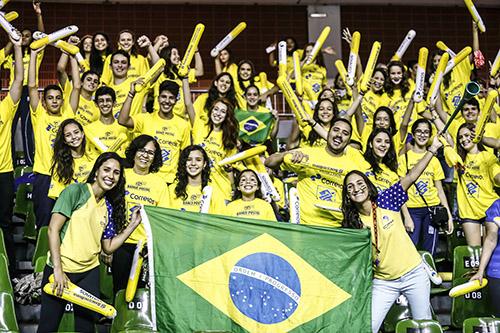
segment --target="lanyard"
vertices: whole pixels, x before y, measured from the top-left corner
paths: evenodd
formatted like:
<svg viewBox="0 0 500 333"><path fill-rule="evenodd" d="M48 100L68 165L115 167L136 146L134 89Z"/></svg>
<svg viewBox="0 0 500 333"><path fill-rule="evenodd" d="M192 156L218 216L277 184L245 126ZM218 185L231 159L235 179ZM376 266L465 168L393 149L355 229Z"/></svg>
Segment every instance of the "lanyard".
<svg viewBox="0 0 500 333"><path fill-rule="evenodd" d="M373 225L373 229L375 240L375 249L376 253L375 254L375 259L373 262L374 265L377 266L380 264L379 255L380 253L378 241L378 231L377 212L377 204L374 202L372 202L372 209Z"/></svg>

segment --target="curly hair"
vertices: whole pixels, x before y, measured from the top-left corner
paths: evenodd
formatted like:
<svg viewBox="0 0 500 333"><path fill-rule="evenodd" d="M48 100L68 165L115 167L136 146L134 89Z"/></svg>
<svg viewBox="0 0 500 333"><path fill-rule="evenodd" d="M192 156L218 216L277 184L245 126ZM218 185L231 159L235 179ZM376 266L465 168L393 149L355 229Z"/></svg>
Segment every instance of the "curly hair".
<svg viewBox="0 0 500 333"><path fill-rule="evenodd" d="M400 61L392 61L387 65L388 71L390 74L390 68L394 66L396 66L400 67L403 74L402 80L400 84L399 83L400 86L401 94L404 101L405 99L406 94L410 91L410 85L409 81L408 72L405 67L403 63ZM394 91L396 87L389 77L389 79L385 80L385 90L389 97L391 97L394 95Z"/></svg>
<svg viewBox="0 0 500 333"><path fill-rule="evenodd" d="M324 102L328 102L332 104L333 110L333 115L332 120L338 116L338 108L336 104L329 99L324 98L326 99L320 99L316 104L313 115L313 118L316 122L321 123L320 119L319 118L319 112L320 104ZM313 146L316 141L317 140L321 138L315 130L311 130L309 134L307 139L311 146Z"/></svg>
<svg viewBox="0 0 500 333"><path fill-rule="evenodd" d="M52 164L50 170L51 174L62 184L67 185L72 182L74 173L74 159L72 155L72 149L66 144L64 131L67 125L73 124L77 126L82 133L82 141L81 146L84 152L85 150L86 141L82 125L74 119L66 119L60 124L54 142Z"/></svg>
<svg viewBox="0 0 500 333"><path fill-rule="evenodd" d="M104 65L104 61L102 56L100 52L95 47L95 38L99 35L103 36L106 40L108 45L106 49L104 51L104 55L105 57L112 53L112 50L110 44L109 38L106 33L100 32L98 32L93 35L92 40L92 47L89 60L90 65L90 69L94 71L100 75L102 75Z"/></svg>
<svg viewBox="0 0 500 333"><path fill-rule="evenodd" d="M226 114L225 118L221 125L222 133L222 143L225 150L231 150L237 147L238 142L239 128L238 122L235 117L234 112L234 107L228 99L224 98L216 99L209 110L208 117L208 124L209 130L206 139L210 136L214 128L214 125L211 116L214 108L217 103L222 103L227 106Z"/></svg>
<svg viewBox="0 0 500 333"><path fill-rule="evenodd" d="M126 215L125 192L125 182L124 168L121 157L116 152L105 152L98 157L88 177L87 182L91 184L95 182L97 172L104 162L111 159L118 161L120 168L120 175L117 184L111 189L106 192L104 196L108 205L111 209L111 218L115 226L117 234L118 233L122 232L128 224Z"/></svg>
<svg viewBox="0 0 500 333"><path fill-rule="evenodd" d="M246 172L248 172L253 173L257 180L258 189L255 193L255 198L257 198L262 199L261 188L261 182L257 174L254 170L250 169L245 169L240 172L236 175L235 182L236 188L233 195L233 201L242 198L242 194L240 190L238 188L242 175Z"/></svg>
<svg viewBox="0 0 500 333"><path fill-rule="evenodd" d="M155 148L155 152L152 163L149 168L149 173L154 173L158 172L163 165L161 149L156 139L149 135L143 134L135 138L130 144L127 148L125 154L125 159L124 163L126 168L133 168L135 163L134 161L137 151L145 147L149 142L153 142Z"/></svg>
<svg viewBox="0 0 500 333"><path fill-rule="evenodd" d="M377 189L373 184L363 172L357 170L353 170L346 175L343 182L342 197L342 208L343 216L342 227L346 228L357 229L363 229L363 224L360 218L358 210L355 204L351 202L349 195L347 191L347 180L350 176L354 174L358 175L363 178L368 188L369 198L370 202L376 202L378 195Z"/></svg>
<svg viewBox="0 0 500 333"><path fill-rule="evenodd" d="M208 183L210 179L210 161L208 155L202 147L198 145L190 145L181 151L179 159L177 171L176 176L177 183L175 189L176 198L187 199L186 188L189 182L189 176L187 172L187 161L189 156L192 151L200 151L202 155L205 162L205 166L203 167L201 175L202 183L202 188L204 188Z"/></svg>
<svg viewBox="0 0 500 333"><path fill-rule="evenodd" d="M398 167L397 158L393 140L389 130L381 128L376 128L370 135L367 141L368 143L364 155L365 160L371 165L371 168L375 176L382 171L380 165L383 164L387 166L391 171L396 172ZM390 141L390 145L386 154L382 159L380 164L378 158L375 155L373 151L373 141L376 136L381 133L384 133L388 135Z"/></svg>
<svg viewBox="0 0 500 333"><path fill-rule="evenodd" d="M222 72L214 78L208 91L208 97L206 101L204 106L205 110L210 110L215 101L221 97L224 97L229 100L232 104L236 106L238 104L236 98L236 94L234 86L234 82L232 76L226 72ZM231 83L230 87L225 95L226 96L221 96L215 84L222 76L227 76Z"/></svg>

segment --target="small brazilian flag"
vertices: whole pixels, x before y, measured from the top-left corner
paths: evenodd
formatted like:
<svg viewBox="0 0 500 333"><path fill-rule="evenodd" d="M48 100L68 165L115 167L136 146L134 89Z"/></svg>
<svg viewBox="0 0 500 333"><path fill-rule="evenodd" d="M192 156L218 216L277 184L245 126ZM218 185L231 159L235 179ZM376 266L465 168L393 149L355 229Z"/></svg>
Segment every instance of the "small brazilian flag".
<svg viewBox="0 0 500 333"><path fill-rule="evenodd" d="M235 109L235 116L238 121L239 125L239 138L245 142L250 143L263 143L268 137L272 127L273 120L273 116L271 112L255 112L239 109Z"/></svg>
<svg viewBox="0 0 500 333"><path fill-rule="evenodd" d="M368 231L307 226L177 211L147 206L142 217L149 237L148 249L151 289L151 308L156 329L160 332L201 332L262 333L371 332L371 245Z"/></svg>

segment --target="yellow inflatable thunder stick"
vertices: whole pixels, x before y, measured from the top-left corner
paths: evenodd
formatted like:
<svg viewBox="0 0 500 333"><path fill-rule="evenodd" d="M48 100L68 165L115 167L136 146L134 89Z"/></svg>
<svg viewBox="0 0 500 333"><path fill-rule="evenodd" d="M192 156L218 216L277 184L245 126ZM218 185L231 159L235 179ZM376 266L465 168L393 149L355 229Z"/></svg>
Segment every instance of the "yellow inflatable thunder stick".
<svg viewBox="0 0 500 333"><path fill-rule="evenodd" d="M354 85L355 79L357 60L359 56L359 52L360 40L361 36L359 32L355 31L352 36L352 41L350 47L350 52L348 62L347 72L345 84L352 87Z"/></svg>
<svg viewBox="0 0 500 333"><path fill-rule="evenodd" d="M352 96L352 91L351 87L347 84L347 71L341 59L339 59L335 61L335 66L346 88L347 93L351 96Z"/></svg>
<svg viewBox="0 0 500 333"><path fill-rule="evenodd" d="M428 92L427 98L427 102L432 105L435 105L437 100L440 87L441 84L443 79L445 69L449 59L449 55L448 53L444 53L441 58L437 68L434 74L434 77Z"/></svg>
<svg viewBox="0 0 500 333"><path fill-rule="evenodd" d="M296 224L300 224L300 200L299 198L297 189L295 187L291 187L289 191L289 201L290 219L290 223Z"/></svg>
<svg viewBox="0 0 500 333"><path fill-rule="evenodd" d="M61 39L63 39L77 32L78 31L78 27L74 25L72 25L67 27L63 28L45 36L44 37L34 41L30 44L30 48L33 49L38 49L46 45L57 41Z"/></svg>
<svg viewBox="0 0 500 333"><path fill-rule="evenodd" d="M394 55L391 59L391 61L400 61L403 57L407 49L415 37L417 33L413 30L409 30L409 31L403 40L398 49Z"/></svg>
<svg viewBox="0 0 500 333"><path fill-rule="evenodd" d="M315 59L319 52L321 52L322 47L328 36L331 30L330 26L326 26L322 31L316 42L313 47L311 53L306 60L305 64L308 65L312 63Z"/></svg>
<svg viewBox="0 0 500 333"><path fill-rule="evenodd" d="M208 185L202 189L202 195L200 205L200 213L209 213L210 205L212 194L212 187Z"/></svg>
<svg viewBox="0 0 500 333"><path fill-rule="evenodd" d="M153 66L142 76L143 82L135 85L135 91L137 92L141 92L148 84L150 82L163 70L166 64L166 63L165 59L161 59L156 62L154 66Z"/></svg>
<svg viewBox="0 0 500 333"><path fill-rule="evenodd" d="M72 55L75 55L80 52L78 46L70 44L67 42L62 40L58 40L54 42L52 42L49 44L59 49ZM33 39L35 40L39 40L48 36L48 35L42 32L38 31L37 31L33 33Z"/></svg>
<svg viewBox="0 0 500 333"><path fill-rule="evenodd" d="M494 61L492 66L491 69L490 73L491 77L495 77L497 74L500 68L500 48L499 50Z"/></svg>
<svg viewBox="0 0 500 333"><path fill-rule="evenodd" d="M452 288L449 292L449 296L454 298L457 297L462 296L468 293L479 290L483 288L488 284L488 280L485 278L482 279L482 285L479 280L475 280L464 283Z"/></svg>
<svg viewBox="0 0 500 333"><path fill-rule="evenodd" d="M472 143L478 143L482 139L487 121L490 117L491 111L494 105L499 94L497 90L490 90L487 95L485 103L481 111L479 119L476 125L475 132L475 136Z"/></svg>
<svg viewBox="0 0 500 333"><path fill-rule="evenodd" d="M436 47L441 50L448 53L451 59L452 58L456 56L456 53L452 50L442 41L438 41L436 44Z"/></svg>
<svg viewBox="0 0 500 333"><path fill-rule="evenodd" d="M294 114L299 125L305 123L310 117L306 112L303 107L297 96L294 92L289 83L284 76L277 79L277 83L281 90L287 102L291 108Z"/></svg>
<svg viewBox="0 0 500 333"><path fill-rule="evenodd" d="M247 161L253 168L256 171L260 181L261 181L261 190L264 200L268 198L276 202L280 201L280 196L273 183L263 163L258 155L255 155L247 159Z"/></svg>
<svg viewBox="0 0 500 333"><path fill-rule="evenodd" d="M217 57L219 53L229 45L246 27L248 25L244 22L241 22L229 33L212 49L210 54L213 58Z"/></svg>
<svg viewBox="0 0 500 333"><path fill-rule="evenodd" d="M197 49L202 35L206 26L200 23L196 25L196 26L183 58L181 62L178 67L178 72L179 76L183 77L187 75L189 71L189 67Z"/></svg>
<svg viewBox="0 0 500 333"><path fill-rule="evenodd" d="M20 40L22 36L21 35L19 31L14 27L12 25L9 21L4 15L0 14L0 24L4 30L8 33L11 38L16 42Z"/></svg>
<svg viewBox="0 0 500 333"><path fill-rule="evenodd" d="M10 0L0 0L0 9L4 7L9 1L10 3Z"/></svg>
<svg viewBox="0 0 500 333"><path fill-rule="evenodd" d="M286 77L287 75L287 45L285 41L282 41L278 43L278 77Z"/></svg>
<svg viewBox="0 0 500 333"><path fill-rule="evenodd" d="M147 242L146 239L138 240L134 254L125 293L125 298L126 302L131 302L134 297L136 292L142 266L144 258L143 249Z"/></svg>
<svg viewBox="0 0 500 333"><path fill-rule="evenodd" d="M368 91L368 84L371 80L373 73L377 63L378 57L380 53L381 47L381 43L377 41L375 41L372 46L372 47L365 71L362 78L360 86L361 91L365 93Z"/></svg>
<svg viewBox="0 0 500 333"><path fill-rule="evenodd" d="M19 14L15 11L10 11L12 12L5 13L5 16L4 14L5 19L9 22L11 22L19 17Z"/></svg>
<svg viewBox="0 0 500 333"><path fill-rule="evenodd" d="M415 80L415 91L413 95L413 100L417 103L422 101L424 96L425 79L425 75L428 56L428 48L422 47L419 51L418 63Z"/></svg>
<svg viewBox="0 0 500 333"><path fill-rule="evenodd" d="M472 51L472 48L467 46L463 49L454 57L449 60L443 74L444 75L448 74L451 70L470 55Z"/></svg>
<svg viewBox="0 0 500 333"><path fill-rule="evenodd" d="M455 110L448 119L441 133L445 133L448 128L454 119L460 111L465 103L471 99L475 96L480 92L480 88L479 84L473 81L471 81L465 86L465 90L463 95L456 107Z"/></svg>
<svg viewBox="0 0 500 333"><path fill-rule="evenodd" d="M234 163L239 162L254 156L259 155L265 152L267 148L264 146L256 146L254 147L246 150L235 154L226 158L222 160L218 163L219 166L223 166Z"/></svg>
<svg viewBox="0 0 500 333"><path fill-rule="evenodd" d="M116 315L116 309L112 306L104 302L100 299L81 288L69 281L68 282L68 288L64 288L61 296L57 296L53 286L54 281L54 277L52 273L49 278L49 282L43 287L43 291L48 294L65 300L98 313L109 318L114 318Z"/></svg>
<svg viewBox="0 0 500 333"><path fill-rule="evenodd" d="M476 23L480 31L484 33L486 30L484 23L482 19L474 5L472 1L473 0L464 0L464 2L470 13L473 19Z"/></svg>
<svg viewBox="0 0 500 333"><path fill-rule="evenodd" d="M298 51L294 51L293 55L294 71L295 81L296 87L296 91L299 96L302 96L304 92L303 85L302 73L301 69L300 58Z"/></svg>

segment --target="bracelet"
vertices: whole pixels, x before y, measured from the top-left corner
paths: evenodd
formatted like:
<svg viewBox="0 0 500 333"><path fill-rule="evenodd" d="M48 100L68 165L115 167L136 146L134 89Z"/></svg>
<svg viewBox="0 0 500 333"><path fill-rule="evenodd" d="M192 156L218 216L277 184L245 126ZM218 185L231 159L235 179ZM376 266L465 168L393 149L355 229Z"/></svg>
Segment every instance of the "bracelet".
<svg viewBox="0 0 500 333"><path fill-rule="evenodd" d="M314 124L311 125L312 129L313 128L319 123L316 121L315 120Z"/></svg>
<svg viewBox="0 0 500 333"><path fill-rule="evenodd" d="M129 92L128 94L128 98L129 96L132 100L135 96L135 93Z"/></svg>
<svg viewBox="0 0 500 333"><path fill-rule="evenodd" d="M438 152L439 151L434 152L429 149L427 151L431 153L433 156L437 156Z"/></svg>

